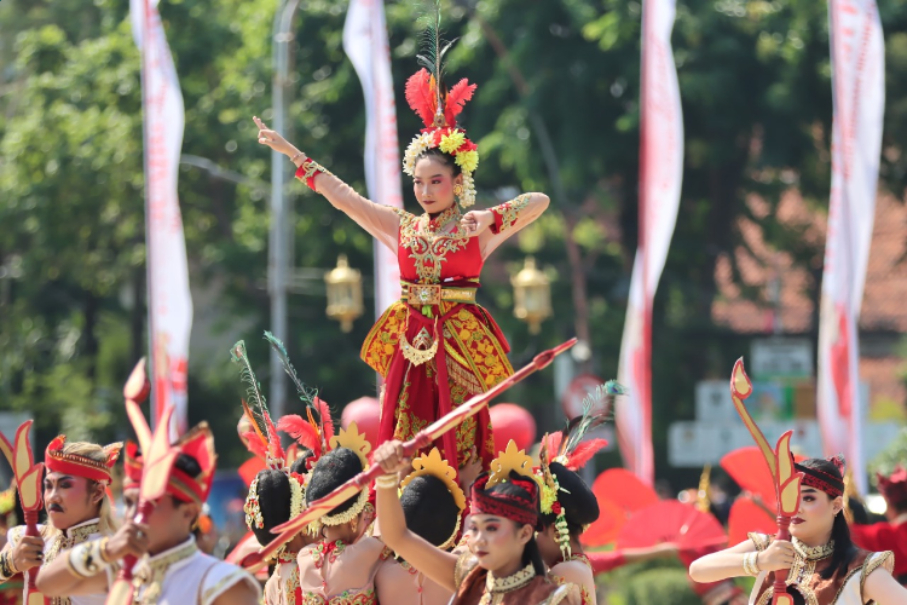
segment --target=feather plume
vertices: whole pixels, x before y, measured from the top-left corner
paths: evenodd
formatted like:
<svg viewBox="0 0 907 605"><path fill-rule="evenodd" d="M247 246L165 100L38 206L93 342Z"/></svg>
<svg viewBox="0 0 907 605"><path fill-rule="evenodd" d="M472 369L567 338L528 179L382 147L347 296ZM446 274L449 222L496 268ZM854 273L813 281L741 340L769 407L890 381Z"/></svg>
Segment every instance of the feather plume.
<svg viewBox="0 0 907 605"><path fill-rule="evenodd" d="M423 112L417 111L427 127L438 126L453 126L453 123L447 121L447 112L443 102L447 95L447 90L443 83L445 72L445 57L456 41L444 41L441 27L442 23L441 0L428 0L428 9L425 15L425 28L422 38L420 51L416 56L417 63L429 73L429 82L435 85L424 88L433 96L431 119L427 121ZM427 106L420 103L420 107Z"/></svg>
<svg viewBox="0 0 907 605"><path fill-rule="evenodd" d="M448 93L445 100L445 118L448 126L453 127L457 124L456 118L462 111L466 103L472 99L477 86L474 84L469 84L468 80L464 78L452 87Z"/></svg>
<svg viewBox="0 0 907 605"><path fill-rule="evenodd" d="M261 391L261 387L249 362L244 341L238 341L231 350L231 356L234 362L241 366L241 379L247 385L246 398L251 414L250 419L258 432L269 443L271 439L269 424L271 425L266 400Z"/></svg>
<svg viewBox="0 0 907 605"><path fill-rule="evenodd" d="M431 127L433 123L435 114L437 107L437 98L433 91L433 87L431 83L432 77L428 70L423 68L408 79L405 88L405 97L410 107L422 120L426 127Z"/></svg>
<svg viewBox="0 0 907 605"><path fill-rule="evenodd" d="M547 448L548 452L555 453L559 451L563 438L563 434L559 432L558 433L546 434L543 443Z"/></svg>
<svg viewBox="0 0 907 605"><path fill-rule="evenodd" d="M264 337L268 342L273 350L277 353L282 366L296 388L299 398L305 405L310 406L313 404L313 400L317 395L317 390L307 386L300 379L294 367L290 361L285 347L282 341L268 331L264 331Z"/></svg>
<svg viewBox="0 0 907 605"><path fill-rule="evenodd" d="M306 412L311 426L317 437L321 440L320 451L325 452L328 448L328 441L333 435L333 423L330 417L330 407L319 398L317 389L309 387L302 382L289 359L288 354L283 343L271 333L266 330L264 337L278 356L285 371L295 386L300 399L306 406ZM307 445L311 450L316 448Z"/></svg>
<svg viewBox="0 0 907 605"><path fill-rule="evenodd" d="M582 415L571 420L562 433L562 439L558 453L558 457L567 460L571 465L584 464L596 452L608 442L604 440L591 440L589 448L596 448L590 454L582 442L589 432L611 420L614 398L618 395L627 393L627 389L613 380L599 386L590 396L584 398Z"/></svg>
<svg viewBox="0 0 907 605"><path fill-rule="evenodd" d="M270 459L276 461L285 461L286 455L281 443L279 435L276 428L269 415L265 415L265 420L267 424L268 428L269 442L268 440Z"/></svg>
<svg viewBox="0 0 907 605"><path fill-rule="evenodd" d="M597 453L609 443L606 439L591 439L578 445L572 453L568 455L567 460L566 467L571 470L576 471L581 468Z"/></svg>
<svg viewBox="0 0 907 605"><path fill-rule="evenodd" d="M258 434L254 431L249 431L243 434L243 437L249 451L254 455L264 460L268 460L268 448L260 439Z"/></svg>
<svg viewBox="0 0 907 605"><path fill-rule="evenodd" d="M317 457L322 453L322 443L316 428L311 425L307 420L298 415L284 415L278 422L277 428L289 435L301 445L314 452Z"/></svg>
<svg viewBox="0 0 907 605"><path fill-rule="evenodd" d="M335 434L335 429L331 414L330 406L324 401L317 397L314 399L314 406L318 411L320 419L320 428L322 436L326 444Z"/></svg>

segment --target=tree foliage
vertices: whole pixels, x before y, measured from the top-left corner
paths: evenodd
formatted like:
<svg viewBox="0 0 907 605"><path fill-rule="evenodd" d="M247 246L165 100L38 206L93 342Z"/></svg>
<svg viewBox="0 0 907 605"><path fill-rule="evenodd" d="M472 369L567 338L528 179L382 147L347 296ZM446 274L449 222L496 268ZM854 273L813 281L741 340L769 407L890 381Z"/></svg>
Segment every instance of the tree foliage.
<svg viewBox="0 0 907 605"><path fill-rule="evenodd" d="M43 440L62 429L73 435L109 439L128 435L118 394L133 360L145 350L142 138L139 60L129 27L126 1L55 3L47 0L5 0L0 12L0 264L18 259L22 277L0 283L0 406L33 411ZM457 0L444 3L447 35L461 39L448 57L451 77L469 77L480 89L462 117L483 156L477 179L481 202L492 203L511 190L555 191L540 137L549 137L563 191L544 217L488 262L481 297L513 343L515 364L526 361L537 349L574 335L573 289L578 272L586 290L595 370L607 379L615 373L637 227L640 3L621 0ZM655 307L654 388L658 468L663 472L667 422L692 413L693 381L710 374L725 375L742 342L710 323L716 258L743 244L736 221L745 215L763 226L767 239L816 272L822 252L772 219L783 190L797 186L813 209L827 207L831 105L826 5L805 0L688 0L679 3L674 45L683 101L686 155L681 211ZM187 114L183 151L244 175L248 182L238 185L193 167L181 169L179 189L194 287L199 290L190 372L191 420L211 420L228 463L243 456L233 433L241 387L228 358L229 343L244 337L267 385L267 345L258 337L268 325L267 265L269 153L255 142L252 114L271 119L271 29L277 3L272 0L165 0L160 7L179 73ZM362 151L365 120L361 86L341 47L345 2L309 0L295 19L290 140L364 193ZM324 290L318 283L291 298L289 351L303 378L337 407L374 389L373 374L356 357L370 318L361 318L349 336L324 319ZM296 266L330 269L341 252L370 279L373 243L351 221L296 183L294 237ZM887 38L888 99L882 183L900 197L907 180L907 163L900 151L907 127L907 2L895 0L880 7ZM536 255L555 280L555 316L536 339L511 315L512 295L507 279L528 252ZM416 69L415 4L388 0L387 7L401 146L421 127L402 102L405 78ZM535 407L547 424L553 423L551 376L545 373L507 396ZM754 193L769 203L769 214L757 216L745 200Z"/></svg>

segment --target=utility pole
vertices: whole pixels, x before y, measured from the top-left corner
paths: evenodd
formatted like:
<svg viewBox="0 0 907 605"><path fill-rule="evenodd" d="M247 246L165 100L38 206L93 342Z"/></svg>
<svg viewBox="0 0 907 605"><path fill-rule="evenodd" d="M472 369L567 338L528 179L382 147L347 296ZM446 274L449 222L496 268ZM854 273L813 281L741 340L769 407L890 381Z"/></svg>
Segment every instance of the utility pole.
<svg viewBox="0 0 907 605"><path fill-rule="evenodd" d="M278 152L272 150L271 193L271 220L269 238L268 288L271 299L271 332L282 341L288 342L287 295L288 277L291 260L290 236L291 232L289 205L291 201L285 190L287 160ZM273 25L273 57L275 70L273 84L273 129L286 137L290 136L287 121L287 109L289 93L290 50L294 37L291 31L292 21L301 0L281 0ZM272 350L270 360L270 411L275 420L284 415L286 396L286 380L277 353Z"/></svg>

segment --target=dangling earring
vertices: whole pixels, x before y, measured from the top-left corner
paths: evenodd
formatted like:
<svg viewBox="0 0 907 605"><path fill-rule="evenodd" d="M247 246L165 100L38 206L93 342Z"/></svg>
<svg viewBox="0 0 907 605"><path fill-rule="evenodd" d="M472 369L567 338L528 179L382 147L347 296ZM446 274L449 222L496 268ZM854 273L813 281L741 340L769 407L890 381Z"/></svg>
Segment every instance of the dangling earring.
<svg viewBox="0 0 907 605"><path fill-rule="evenodd" d="M456 184L453 189L454 196L455 195L458 199L463 193L463 186L460 184Z"/></svg>

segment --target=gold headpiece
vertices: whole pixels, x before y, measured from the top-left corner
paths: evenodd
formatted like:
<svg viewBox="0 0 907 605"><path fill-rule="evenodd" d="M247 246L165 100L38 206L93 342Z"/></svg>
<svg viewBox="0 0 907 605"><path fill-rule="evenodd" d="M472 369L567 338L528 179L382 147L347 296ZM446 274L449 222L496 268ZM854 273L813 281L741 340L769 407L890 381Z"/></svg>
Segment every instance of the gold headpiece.
<svg viewBox="0 0 907 605"><path fill-rule="evenodd" d="M533 472L533 462L531 457L517 447L514 441L510 440L505 450L499 453L497 458L493 459L490 465L490 475L486 485L486 489L508 480L510 472L513 471L528 478L530 478L538 483L540 490L543 486L542 480Z"/></svg>
<svg viewBox="0 0 907 605"><path fill-rule="evenodd" d="M341 428L336 435L331 438L329 443L331 450L341 447L353 450L360 459L363 469L367 468L369 464L367 456L370 452L372 447L370 442L366 438L364 434L359 432L356 422L350 422L346 429Z"/></svg>
<svg viewBox="0 0 907 605"><path fill-rule="evenodd" d="M363 433L360 433L356 422L350 422L346 429L340 429L337 434L331 438L329 444L332 451L341 447L352 450L359 458L364 471L369 465L367 456L370 452L372 446ZM320 520L320 524L331 526L338 526L351 521L363 511L368 503L369 489L364 487L360 492L357 500L351 508L343 512L333 515L324 515ZM312 523L312 530L317 532L321 526Z"/></svg>
<svg viewBox="0 0 907 605"><path fill-rule="evenodd" d="M401 489L405 488L411 481L420 476L431 475L441 480L445 485L452 496L458 509L456 525L452 534L439 548L445 549L452 545L458 536L461 525L461 514L467 505L465 495L456 480L457 472L447 461L443 459L437 447L435 447L427 454L415 458L412 463L415 470L405 477L400 485Z"/></svg>

